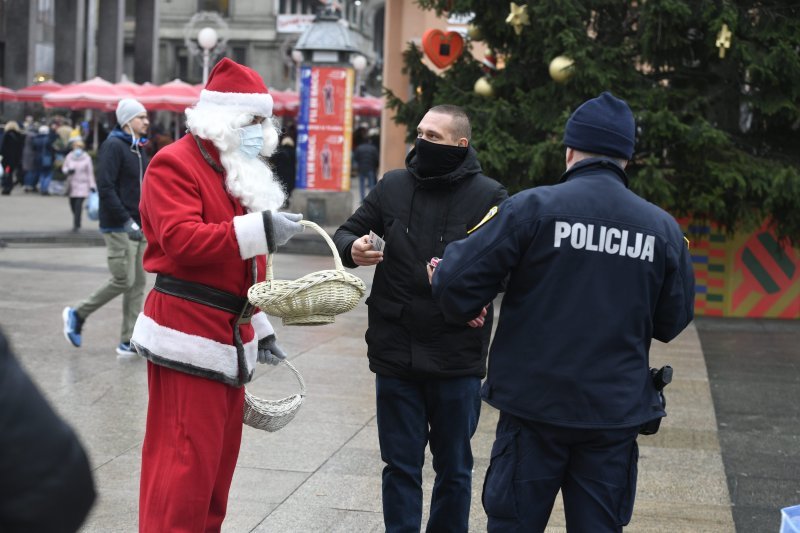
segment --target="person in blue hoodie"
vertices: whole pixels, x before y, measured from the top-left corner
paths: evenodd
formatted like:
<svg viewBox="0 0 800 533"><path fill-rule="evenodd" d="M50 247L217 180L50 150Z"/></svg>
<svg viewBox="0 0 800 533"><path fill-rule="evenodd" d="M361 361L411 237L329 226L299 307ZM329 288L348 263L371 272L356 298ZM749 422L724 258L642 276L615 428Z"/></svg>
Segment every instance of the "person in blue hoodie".
<svg viewBox="0 0 800 533"><path fill-rule="evenodd" d="M136 353L130 344L135 322L142 309L146 277L142 261L146 243L142 233L139 206L142 182L149 160L143 145L146 141L149 124L147 112L141 103L134 99L126 98L119 101L116 111L118 125L101 145L97 157L96 183L100 199L99 226L107 247L107 260L111 278L87 298L74 307L67 307L62 311L64 337L75 347L81 347L83 325L88 316L119 295L123 295L123 316L119 343L115 351L120 355L132 355Z"/></svg>
<svg viewBox="0 0 800 533"><path fill-rule="evenodd" d="M687 242L673 217L629 190L625 167L634 154L635 119L627 103L607 92L580 105L567 122L564 136L566 171L558 184L529 189L512 196L467 239L449 244L436 269L429 268L433 297L447 320L457 322L473 317L505 287L500 317L490 352L487 378L482 388L482 399L501 411L482 496L490 531L545 531L557 493L562 492L568 531L619 532L631 519L636 488L639 429L645 424L666 415L651 375L648 355L652 339L668 342L680 333L693 319L694 279Z"/></svg>
<svg viewBox="0 0 800 533"><path fill-rule="evenodd" d="M45 125L41 125L38 130L38 134L33 138L34 162L35 177L33 182L34 188L38 183L38 188L41 195L49 196L49 188L53 175L54 151L52 144L56 136L49 126Z"/></svg>

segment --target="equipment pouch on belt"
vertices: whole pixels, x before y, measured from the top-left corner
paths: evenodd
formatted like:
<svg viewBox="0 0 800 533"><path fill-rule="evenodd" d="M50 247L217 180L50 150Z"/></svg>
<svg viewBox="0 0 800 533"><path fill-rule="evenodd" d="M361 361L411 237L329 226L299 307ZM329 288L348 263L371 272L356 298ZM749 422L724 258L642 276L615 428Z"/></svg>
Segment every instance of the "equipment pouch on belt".
<svg viewBox="0 0 800 533"><path fill-rule="evenodd" d="M666 402L663 390L672 380L673 370L671 366L665 365L659 369L651 368L650 370L651 378L655 387L658 392L662 407L665 408ZM647 422L642 425L639 430L639 434L646 435L651 435L657 433L660 427L662 417L658 417Z"/></svg>

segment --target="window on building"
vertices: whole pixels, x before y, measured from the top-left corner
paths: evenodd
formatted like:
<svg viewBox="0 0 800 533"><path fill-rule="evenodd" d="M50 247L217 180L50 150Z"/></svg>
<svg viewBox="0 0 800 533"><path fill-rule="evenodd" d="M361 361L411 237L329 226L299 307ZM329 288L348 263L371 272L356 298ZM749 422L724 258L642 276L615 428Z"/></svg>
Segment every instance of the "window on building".
<svg viewBox="0 0 800 533"><path fill-rule="evenodd" d="M38 21L46 25L50 25L54 24L54 15L55 9L54 5L53 0L38 0L37 7L37 11L36 16Z"/></svg>
<svg viewBox="0 0 800 533"><path fill-rule="evenodd" d="M176 61L176 77L183 80L189 81L189 58L186 50L183 46L176 49L177 54Z"/></svg>
<svg viewBox="0 0 800 533"><path fill-rule="evenodd" d="M229 17L229 0L198 0L198 11L213 11L218 12L221 16L225 17Z"/></svg>
<svg viewBox="0 0 800 533"><path fill-rule="evenodd" d="M325 4L324 0L302 0L302 14L316 14L318 8L323 6Z"/></svg>
<svg viewBox="0 0 800 533"><path fill-rule="evenodd" d="M231 58L238 63L243 64L247 64L247 46L239 46L235 45L231 47Z"/></svg>

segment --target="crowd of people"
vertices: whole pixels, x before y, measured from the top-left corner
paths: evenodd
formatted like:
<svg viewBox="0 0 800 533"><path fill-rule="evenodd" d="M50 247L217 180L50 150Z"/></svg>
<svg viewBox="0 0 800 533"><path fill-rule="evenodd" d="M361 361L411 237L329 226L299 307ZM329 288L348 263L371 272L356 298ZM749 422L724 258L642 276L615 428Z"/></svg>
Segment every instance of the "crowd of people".
<svg viewBox="0 0 800 533"><path fill-rule="evenodd" d="M333 235L338 253L346 267L375 266L365 339L369 367L375 374L378 439L384 467L381 481L385 531L468 531L474 466L471 443L484 401L501 411L482 497L490 531L545 531L557 493L562 492L568 530L618 532L631 520L636 489L639 433L665 415L663 396L648 361L651 340L670 341L692 321L694 278L686 240L673 217L630 191L625 168L635 153L635 120L628 103L606 92L579 105L564 126L565 172L557 184L509 195L501 183L483 173L467 113L455 105L433 106L417 125L417 139L401 167L376 180L377 149L365 138L356 150L363 203ZM266 315L247 300L248 287L264 279L267 256L303 230L302 214L283 211L292 187L281 174L292 165L293 139L272 121L272 96L256 71L225 58L215 66L197 104L186 110L188 134L159 148L155 158L146 149L153 136L146 110L137 100L121 99L116 110L117 125L100 146L95 169L86 158L83 136L68 125L39 125L30 146L54 150L63 130L67 148L60 169L74 178L76 194L100 193L100 226L108 251L109 280L83 301L62 311L65 338L74 347L82 346L82 329L90 315L115 297L123 295L123 316L117 353L146 358L149 395L139 494L139 531L219 531L226 514L228 495L241 444L244 391L257 363L277 364L287 358ZM423 527L422 470L427 446L432 451L435 474L428 523ZM494 299L503 292L503 306L493 340ZM145 271L156 275L154 286L145 299ZM36 174L40 193L49 176Z"/></svg>
<svg viewBox="0 0 800 533"><path fill-rule="evenodd" d="M2 167L2 195L9 195L16 186L23 187L25 193L37 193L43 195L63 195L69 186L68 177L68 168L64 168L63 164L80 143L79 152L73 155L88 154L87 147L94 145L94 135L98 136L98 145L104 141L110 132L106 126L101 123L96 133L89 122L60 115L37 118L29 114L20 125L19 121L11 120L0 126L0 152ZM172 137L164 134L164 128L156 125L153 129L147 151L150 156L173 141Z"/></svg>

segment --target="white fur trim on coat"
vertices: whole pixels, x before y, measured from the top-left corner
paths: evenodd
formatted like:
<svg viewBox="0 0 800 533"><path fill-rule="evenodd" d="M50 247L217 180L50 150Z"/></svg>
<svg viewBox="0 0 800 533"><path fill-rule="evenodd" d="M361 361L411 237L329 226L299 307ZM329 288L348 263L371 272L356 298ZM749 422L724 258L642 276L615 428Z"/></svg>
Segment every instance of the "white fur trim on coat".
<svg viewBox="0 0 800 533"><path fill-rule="evenodd" d="M236 382L239 378L238 358L235 346L222 343L199 336L190 334L160 325L141 312L136 321L131 341L159 358L175 363L220 374L232 382ZM258 337L254 337L250 342L244 344L246 375L251 375L254 369L257 357L257 347Z"/></svg>
<svg viewBox="0 0 800 533"><path fill-rule="evenodd" d="M267 241L264 226L263 217L261 211L244 215L236 216L233 220L234 228L240 251L240 255L242 259L249 259L258 255L263 255L267 253Z"/></svg>
<svg viewBox="0 0 800 533"><path fill-rule="evenodd" d="M266 315L262 310L251 317L251 325L253 326L255 333L255 337L259 340L268 336L274 334L274 330Z"/></svg>
<svg viewBox="0 0 800 533"><path fill-rule="evenodd" d="M204 89L201 92L199 100L195 107L201 109L208 106L219 106L229 108L235 108L244 112L251 113L258 116L268 117L272 117L273 101L271 95L264 93L240 93L212 91Z"/></svg>

